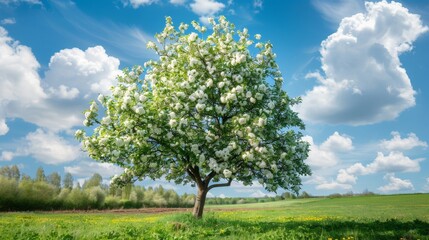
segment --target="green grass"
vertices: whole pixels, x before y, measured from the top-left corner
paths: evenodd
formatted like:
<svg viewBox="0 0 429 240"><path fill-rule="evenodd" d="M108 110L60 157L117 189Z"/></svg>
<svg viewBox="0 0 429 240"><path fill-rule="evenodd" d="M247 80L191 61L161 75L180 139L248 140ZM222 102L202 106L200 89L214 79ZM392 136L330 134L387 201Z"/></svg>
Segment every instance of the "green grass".
<svg viewBox="0 0 429 240"><path fill-rule="evenodd" d="M189 213L138 214L134 213L119 214L107 213L0 213L0 239L265 239L400 239L429 239L429 194L374 196L330 199L303 199L254 204L215 206L208 206L204 218L196 221Z"/></svg>

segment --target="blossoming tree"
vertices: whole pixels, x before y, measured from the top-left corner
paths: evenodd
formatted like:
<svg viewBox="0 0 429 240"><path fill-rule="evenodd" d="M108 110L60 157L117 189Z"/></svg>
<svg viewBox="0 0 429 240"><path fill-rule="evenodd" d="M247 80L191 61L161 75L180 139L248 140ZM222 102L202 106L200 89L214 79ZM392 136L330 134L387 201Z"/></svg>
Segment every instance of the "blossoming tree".
<svg viewBox="0 0 429 240"><path fill-rule="evenodd" d="M178 184L194 183L198 189L193 214L198 218L202 216L207 192L214 188L229 186L234 179L248 186L258 180L269 192L280 188L298 191L301 184L301 175L310 175L310 169L304 162L308 155L308 144L301 139L302 135L298 130L304 128L304 124L290 107L300 100L291 98L282 89L282 76L275 61L275 55L269 42L261 42L259 33L254 36L255 42L251 39L247 29L239 31L222 16L217 20L209 19L213 33L204 38L207 28L193 21L194 32L188 33L188 25L181 23L178 29L174 28L171 18L167 17L164 31L156 35L158 43L150 42L146 46L159 54L159 59L146 62L144 68L140 66L124 70L116 86L111 86L112 95L98 97L98 103L94 100L86 111L84 125L97 125L89 136L84 130L77 130L76 135L91 158L104 162L114 163L125 169L123 174L112 179L112 183L121 184L145 178L157 179L163 177Z"/></svg>

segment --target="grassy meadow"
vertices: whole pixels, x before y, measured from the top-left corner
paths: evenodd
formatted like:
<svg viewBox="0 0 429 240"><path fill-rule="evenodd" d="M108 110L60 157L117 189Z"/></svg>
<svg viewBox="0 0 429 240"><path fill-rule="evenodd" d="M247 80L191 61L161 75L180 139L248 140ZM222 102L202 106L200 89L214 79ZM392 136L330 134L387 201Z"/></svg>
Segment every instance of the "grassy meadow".
<svg viewBox="0 0 429 240"><path fill-rule="evenodd" d="M289 200L273 202L237 205L207 206L203 220L194 220L190 213L191 209L180 212L145 213L131 212L127 211L118 213L112 212L88 212L64 213L34 212L0 213L0 239L265 239L396 239L429 239L429 194L412 194L414 195L368 196L337 198L320 198Z"/></svg>

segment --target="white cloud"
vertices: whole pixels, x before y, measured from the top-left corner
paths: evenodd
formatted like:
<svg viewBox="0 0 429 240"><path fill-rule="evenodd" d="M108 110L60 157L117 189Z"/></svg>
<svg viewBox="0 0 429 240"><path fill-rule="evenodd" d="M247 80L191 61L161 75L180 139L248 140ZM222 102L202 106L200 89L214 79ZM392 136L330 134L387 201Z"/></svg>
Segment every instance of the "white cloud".
<svg viewBox="0 0 429 240"><path fill-rule="evenodd" d="M206 196L208 198L215 198L215 195L213 193L209 192L208 192Z"/></svg>
<svg viewBox="0 0 429 240"><path fill-rule="evenodd" d="M413 133L408 134L408 138L401 138L400 134L397 132L391 132L392 138L393 139L389 140L382 140L380 144L382 148L392 151L401 151L408 150L412 149L416 147L424 147L426 148L428 146L426 142L422 141Z"/></svg>
<svg viewBox="0 0 429 240"><path fill-rule="evenodd" d="M51 58L49 65L49 69L46 73L45 81L53 88L59 89L58 97L68 99L70 96L75 97L80 91L81 97L86 98L91 94L101 93L105 94L109 93L110 86L115 83L115 78L120 72L118 68L120 63L118 59L108 55L102 46L89 47L84 51L78 48L64 49L54 54Z"/></svg>
<svg viewBox="0 0 429 240"><path fill-rule="evenodd" d="M100 174L103 178L109 178L114 175L117 174L121 174L123 171L123 169L113 164L109 163L105 163L90 161L82 161L78 164L73 166L68 166L64 167L64 172L68 172L75 176L84 177L89 177L96 173Z"/></svg>
<svg viewBox="0 0 429 240"><path fill-rule="evenodd" d="M0 51L3 55L0 59L0 102L0 136L9 132L6 123L6 118L21 118L28 122L52 131L67 130L74 126L80 126L83 120L82 111L88 107L89 98L95 98L98 93L108 93L108 88L115 83L116 76L120 74L119 67L119 60L108 55L102 46L90 47L84 51L76 48L70 49L63 49L52 56L43 81L45 88L44 90L38 72L40 66L30 48L22 45L10 38L6 30L0 26Z"/></svg>
<svg viewBox="0 0 429 240"><path fill-rule="evenodd" d="M13 4L18 5L16 4L26 3L31 4L42 5L42 2L39 0L0 0L0 4L4 4L8 5Z"/></svg>
<svg viewBox="0 0 429 240"><path fill-rule="evenodd" d="M257 181L252 181L252 185L248 186L243 185L243 183L241 182L233 181L231 184L231 186L232 190L238 193L248 193L250 197L254 197L275 196L275 193L270 192L266 193L264 193L264 187Z"/></svg>
<svg viewBox="0 0 429 240"><path fill-rule="evenodd" d="M23 156L29 156L33 157L39 161L46 164L57 165L76 160L80 154L80 149L79 145L71 143L65 139L52 132L46 131L38 128L35 132L28 133L26 137L22 140L21 145L17 148L15 152L7 151L2 151L1 159L11 161L14 157Z"/></svg>
<svg viewBox="0 0 429 240"><path fill-rule="evenodd" d="M158 0L128 0L130 1L125 1L124 4L129 5L127 4L132 4L130 5L134 8L137 8L143 6L150 5L158 2Z"/></svg>
<svg viewBox="0 0 429 240"><path fill-rule="evenodd" d="M0 23L3 25L8 25L15 24L16 22L15 18L6 18L2 20L1 21Z"/></svg>
<svg viewBox="0 0 429 240"><path fill-rule="evenodd" d="M302 103L295 108L304 120L319 123L360 125L375 123L396 118L402 111L415 105L414 91L409 78L399 60L399 54L412 50L412 44L420 35L428 30L422 23L418 15L409 13L407 8L403 7L400 3L383 1L376 3L369 2L365 4L366 12L357 14L342 20L337 31L322 42L320 51L322 56L321 60L324 77L320 76L318 85L304 95Z"/></svg>
<svg viewBox="0 0 429 240"><path fill-rule="evenodd" d="M8 125L7 127L6 121L5 119L1 119L0 117L0 136L3 135L7 134L7 133L9 130Z"/></svg>
<svg viewBox="0 0 429 240"><path fill-rule="evenodd" d="M170 0L170 3L176 5L184 5L186 1L187 0Z"/></svg>
<svg viewBox="0 0 429 240"><path fill-rule="evenodd" d="M318 173L314 173L310 176L305 176L302 178L304 186L305 185L309 184L312 185L316 185L320 184L325 183L327 182L325 178L325 177L322 176L317 174Z"/></svg>
<svg viewBox="0 0 429 240"><path fill-rule="evenodd" d="M389 155L385 155L381 152L377 152L377 156L373 162L364 166L360 163L356 163L345 170L348 173L354 175L363 175L372 174L380 172L386 172L390 173L395 172L419 172L420 170L419 160L413 160L406 156L401 152L390 152Z"/></svg>
<svg viewBox="0 0 429 240"><path fill-rule="evenodd" d="M227 197L226 195L222 193L222 195L221 193L218 197L223 199Z"/></svg>
<svg viewBox="0 0 429 240"><path fill-rule="evenodd" d="M10 151L4 151L1 153L0 160L1 161L11 161L14 157L14 153Z"/></svg>
<svg viewBox="0 0 429 240"><path fill-rule="evenodd" d="M348 190L352 189L352 185L348 184L339 183L334 181L330 181L332 182L328 182L320 184L315 187L318 190Z"/></svg>
<svg viewBox="0 0 429 240"><path fill-rule="evenodd" d="M343 18L351 16L359 12L364 11L364 1L360 0L335 0L331 1L321 0L313 0L312 3L318 11L322 13L323 17L328 21L337 25Z"/></svg>
<svg viewBox="0 0 429 240"><path fill-rule="evenodd" d="M263 6L263 0L253 0L253 7L256 9L261 9Z"/></svg>
<svg viewBox="0 0 429 240"><path fill-rule="evenodd" d="M374 161L370 163L365 166L361 163L356 163L349 167L345 169L339 169L337 176L337 182L347 184L356 184L357 176L362 175L374 174L382 172L390 173L399 172L420 172L420 166L419 162L422 159L413 160L406 156L401 152L391 152L387 155L385 155L381 152L378 152L376 157Z"/></svg>
<svg viewBox="0 0 429 240"><path fill-rule="evenodd" d="M113 57L109 56L101 46L87 48L85 51L76 48L70 49L64 49L56 53L52 56L49 64L49 68L46 72L44 82L47 87L47 91L39 90L46 95L40 100L32 104L25 104L21 99L7 105L10 109L11 117L19 117L28 122L33 123L39 126L53 131L66 130L76 126L81 126L83 118L82 111L88 107L88 100L95 99L98 93L109 93L108 88L116 82L116 76L120 74L119 67L119 60ZM40 80L35 87L35 92L34 96L37 96L37 87L40 87ZM29 88L26 92L31 95L31 91ZM14 91L23 91L16 88Z"/></svg>
<svg viewBox="0 0 429 240"><path fill-rule="evenodd" d="M316 185L315 189L320 190L348 190L352 189L352 185L347 181L342 182L337 180L338 181L333 180L329 181L323 176L319 175L316 173L309 177L305 177L308 179L303 182L305 184Z"/></svg>
<svg viewBox="0 0 429 240"><path fill-rule="evenodd" d="M56 165L72 161L78 158L80 154L80 149L79 145L74 145L67 141L63 138L51 132L47 132L38 128L35 132L29 133L26 137L27 142L28 140L28 145L25 151L27 154L31 155L35 158L41 162L48 164L52 164Z"/></svg>
<svg viewBox="0 0 429 240"><path fill-rule="evenodd" d="M420 171L419 160L412 160L401 152L391 152L386 156L382 153L378 151L375 161L367 166L367 170L369 173L382 172L416 172Z"/></svg>
<svg viewBox="0 0 429 240"><path fill-rule="evenodd" d="M383 178L389 182L387 185L377 188L382 192L389 192L403 190L412 190L414 189L413 185L410 180L405 180L395 177L395 174L393 173L389 173L384 176L385 177Z"/></svg>
<svg viewBox="0 0 429 240"><path fill-rule="evenodd" d="M345 135L341 135L337 132L335 132L330 136L329 136L327 140L321 144L320 148L327 151L338 152L344 152L348 151L353 150L354 146L353 148L352 140L351 138Z"/></svg>
<svg viewBox="0 0 429 240"><path fill-rule="evenodd" d="M309 156L306 161L307 165L308 163L312 169L316 169L327 168L334 166L338 164L340 160L336 153L348 151L353 149L352 141L350 137L343 135L341 135L337 132L335 132L330 136L319 146L315 144L311 136L304 136L303 140L308 142L310 145L310 151Z"/></svg>
<svg viewBox="0 0 429 240"><path fill-rule="evenodd" d="M0 51L2 56L0 60L0 135L6 134L8 130L5 120L8 117L20 117L15 114L17 109L25 108L29 108L42 101L47 97L41 86L40 78L37 72L40 66L29 47L20 44L9 37L7 32L4 28L0 27Z"/></svg>
<svg viewBox="0 0 429 240"><path fill-rule="evenodd" d="M258 190L256 191L250 195L250 197L259 198L261 198L266 196L268 195L260 190Z"/></svg>
<svg viewBox="0 0 429 240"><path fill-rule="evenodd" d="M263 189L264 187L257 181L252 181L252 185L248 186L243 185L243 183L241 182L233 181L230 187L235 191L241 193L250 193L254 192L258 189Z"/></svg>
<svg viewBox="0 0 429 240"><path fill-rule="evenodd" d="M348 173L345 169L340 169L337 176L336 180L338 183L345 184L355 184L357 179L357 177L352 174Z"/></svg>
<svg viewBox="0 0 429 240"><path fill-rule="evenodd" d="M194 0L194 2L190 4L191 10L196 14L200 16L200 20L204 23L206 22L207 17L210 17L215 15L221 11L225 8L225 4L218 2L214 0Z"/></svg>

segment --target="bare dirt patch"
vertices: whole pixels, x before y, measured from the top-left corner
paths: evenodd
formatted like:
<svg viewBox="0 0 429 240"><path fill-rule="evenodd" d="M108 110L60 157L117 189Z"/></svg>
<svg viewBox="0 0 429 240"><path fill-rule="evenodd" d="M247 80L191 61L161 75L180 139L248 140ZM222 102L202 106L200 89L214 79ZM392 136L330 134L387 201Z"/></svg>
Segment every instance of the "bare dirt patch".
<svg viewBox="0 0 429 240"><path fill-rule="evenodd" d="M170 213L174 213L187 212L192 213L193 208L141 208L137 209L109 209L97 210L91 209L93 210L63 210L41 211L32 211L37 213L60 214L147 214ZM261 210L267 210L272 208L243 208L237 207L239 208L209 208L205 209L205 212L234 211L238 211Z"/></svg>
<svg viewBox="0 0 429 240"><path fill-rule="evenodd" d="M165 213L186 212L190 212L193 210L190 208L141 208L137 209L116 209L94 210L64 210L42 211L36 211L39 213L59 213L57 214L66 213L70 213L83 214L87 213L104 214L102 213L109 214L148 214Z"/></svg>

